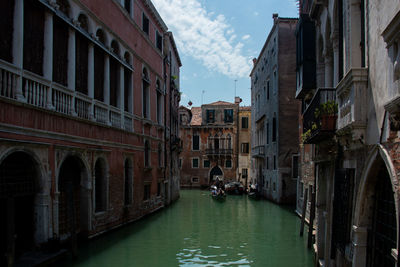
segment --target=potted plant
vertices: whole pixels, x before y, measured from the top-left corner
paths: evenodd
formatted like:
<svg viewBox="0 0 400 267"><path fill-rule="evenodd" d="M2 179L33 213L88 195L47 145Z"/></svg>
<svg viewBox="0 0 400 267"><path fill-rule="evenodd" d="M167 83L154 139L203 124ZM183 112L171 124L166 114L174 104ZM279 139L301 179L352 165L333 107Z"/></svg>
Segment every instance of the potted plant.
<svg viewBox="0 0 400 267"><path fill-rule="evenodd" d="M337 109L338 111L337 105L334 100L330 100L320 105L320 107L316 109L314 114L316 118L320 118L320 122L321 130L325 130L330 131L335 130L336 126L337 114Z"/></svg>

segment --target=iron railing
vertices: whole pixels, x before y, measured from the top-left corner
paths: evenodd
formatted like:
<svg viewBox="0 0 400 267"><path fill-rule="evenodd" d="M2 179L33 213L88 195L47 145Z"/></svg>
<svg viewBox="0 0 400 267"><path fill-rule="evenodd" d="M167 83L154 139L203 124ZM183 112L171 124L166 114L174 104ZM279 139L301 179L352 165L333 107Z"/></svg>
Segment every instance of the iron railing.
<svg viewBox="0 0 400 267"><path fill-rule="evenodd" d="M334 88L319 88L312 99L309 105L305 110L303 114L303 138L304 143L310 144L321 140L327 137L325 135L331 135L335 132L336 126L331 129L327 129L323 127L321 119L323 116L321 109L322 104L330 102L334 105L336 104L336 92ZM320 109L320 114L316 114L317 109Z"/></svg>

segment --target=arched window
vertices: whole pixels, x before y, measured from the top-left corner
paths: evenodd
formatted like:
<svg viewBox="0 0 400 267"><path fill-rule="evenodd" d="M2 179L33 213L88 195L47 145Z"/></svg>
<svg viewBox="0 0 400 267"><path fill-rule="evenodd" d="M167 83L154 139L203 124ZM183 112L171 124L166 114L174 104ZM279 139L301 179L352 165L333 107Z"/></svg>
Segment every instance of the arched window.
<svg viewBox="0 0 400 267"><path fill-rule="evenodd" d="M125 161L124 168L125 183L124 184L124 204L127 205L131 205L133 201L133 172L132 163L131 159L127 158Z"/></svg>
<svg viewBox="0 0 400 267"><path fill-rule="evenodd" d="M143 117L145 118L149 118L149 77L148 72L146 68L143 68L142 79L142 91L143 89L142 98L142 107Z"/></svg>
<svg viewBox="0 0 400 267"><path fill-rule="evenodd" d="M144 163L145 167L149 167L150 165L150 147L149 142L147 139L144 144Z"/></svg>
<svg viewBox="0 0 400 267"><path fill-rule="evenodd" d="M2 38L0 44L0 58L7 61L11 63L12 61L13 34L13 27L10 27L10 25L13 25L14 19L13 20L14 8L14 1L0 1L0 31L2 34Z"/></svg>
<svg viewBox="0 0 400 267"><path fill-rule="evenodd" d="M163 102L162 93L160 85L160 81L158 80L157 79L156 84L157 104L156 102L157 106L156 105L157 110L156 111L158 125L162 123L162 106Z"/></svg>
<svg viewBox="0 0 400 267"><path fill-rule="evenodd" d="M215 133L214 140L214 148L215 150L219 150L219 136L216 134Z"/></svg>
<svg viewBox="0 0 400 267"><path fill-rule="evenodd" d="M160 142L158 145L158 165L159 167L163 167L163 163L162 152L162 147Z"/></svg>
<svg viewBox="0 0 400 267"><path fill-rule="evenodd" d="M94 97L95 99L100 101L104 101L104 71L105 57L104 52L101 48L96 45L94 47L94 73L95 77L94 82ZM100 29L98 29L96 33L96 37L103 45L105 42L105 37L104 32Z"/></svg>
<svg viewBox="0 0 400 267"><path fill-rule="evenodd" d="M70 6L68 1L66 0L57 0L56 2L59 7L59 10L68 17L69 17L70 10Z"/></svg>
<svg viewBox="0 0 400 267"><path fill-rule="evenodd" d="M111 46L112 52L118 56L119 56L119 45L117 41L115 40L114 40L111 42Z"/></svg>
<svg viewBox="0 0 400 267"><path fill-rule="evenodd" d="M133 109L132 106L133 101L132 98L131 81L132 73L128 68L124 67L124 110L127 112L132 112ZM131 65L131 57L129 53L127 52L125 52L124 57L125 62L130 65Z"/></svg>
<svg viewBox="0 0 400 267"><path fill-rule="evenodd" d="M273 118L272 127L272 142L276 142L277 134L277 128L276 121L276 117Z"/></svg>
<svg viewBox="0 0 400 267"><path fill-rule="evenodd" d="M131 57L129 53L130 52L125 52L124 55L124 60L127 64L131 65Z"/></svg>
<svg viewBox="0 0 400 267"><path fill-rule="evenodd" d="M95 212L101 212L106 210L107 204L107 176L106 163L104 159L100 158L96 160L95 167Z"/></svg>
<svg viewBox="0 0 400 267"><path fill-rule="evenodd" d="M76 61L77 63L75 68L76 72L75 87L77 91L86 95L88 94L88 48L89 44L87 38L79 32L76 32ZM80 27L87 31L88 31L88 20L85 14L80 14L78 18L79 24L80 22Z"/></svg>
<svg viewBox="0 0 400 267"><path fill-rule="evenodd" d="M119 86L120 74L120 65L116 59L112 57L110 57L110 105L111 105L115 107L121 106L119 104L119 95L120 90ZM119 47L118 43L114 40L111 43L111 49L114 54L116 54L119 58Z"/></svg>
<svg viewBox="0 0 400 267"><path fill-rule="evenodd" d="M231 135L229 134L228 133L227 140L227 149L232 149Z"/></svg>
<svg viewBox="0 0 400 267"><path fill-rule="evenodd" d="M86 15L82 14L80 14L78 18L78 22L79 22L81 28L85 30L87 33L88 31L88 19Z"/></svg>
<svg viewBox="0 0 400 267"><path fill-rule="evenodd" d="M96 37L100 43L105 44L105 35L102 29L98 29L96 33Z"/></svg>

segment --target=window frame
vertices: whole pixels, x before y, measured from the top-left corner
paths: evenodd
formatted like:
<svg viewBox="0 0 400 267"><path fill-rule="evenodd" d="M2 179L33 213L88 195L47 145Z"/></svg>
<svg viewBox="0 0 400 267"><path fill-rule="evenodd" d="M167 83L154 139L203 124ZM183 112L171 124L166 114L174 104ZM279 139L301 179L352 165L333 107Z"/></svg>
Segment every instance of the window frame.
<svg viewBox="0 0 400 267"><path fill-rule="evenodd" d="M142 13L142 30L148 37L150 34L150 21L148 16L143 12ZM146 23L148 25L145 27ZM146 29L144 28L147 28L147 32Z"/></svg>
<svg viewBox="0 0 400 267"><path fill-rule="evenodd" d="M198 169L199 167L199 158L198 157L194 157L195 158L192 158L191 162L193 170L194 169ZM194 166L195 160L197 160L197 167Z"/></svg>
<svg viewBox="0 0 400 267"><path fill-rule="evenodd" d="M209 123L215 123L215 109L207 109L206 112L206 122Z"/></svg>
<svg viewBox="0 0 400 267"><path fill-rule="evenodd" d="M211 164L210 160L206 159L204 159L203 162L203 168L210 168ZM208 166L205 166L205 162L208 162Z"/></svg>
<svg viewBox="0 0 400 267"><path fill-rule="evenodd" d="M241 143L241 153L244 154L248 154L250 150L249 143L247 142L243 143ZM246 148L248 149L243 149Z"/></svg>
<svg viewBox="0 0 400 267"><path fill-rule="evenodd" d="M226 159L225 162L225 168L228 169L232 169L233 168L233 164L231 159ZM227 165L227 162L230 162L230 166Z"/></svg>
<svg viewBox="0 0 400 267"><path fill-rule="evenodd" d="M234 114L234 113L233 109L224 109L224 123L233 123L234 119L233 120Z"/></svg>
<svg viewBox="0 0 400 267"><path fill-rule="evenodd" d="M247 116L243 116L241 119L241 129L248 129L249 127L249 117ZM246 121L245 122L245 123L242 122Z"/></svg>
<svg viewBox="0 0 400 267"><path fill-rule="evenodd" d="M192 151L200 151L201 144L200 143L200 136L196 133L197 134L193 134L192 139ZM195 149L195 137L199 138L198 139L197 149Z"/></svg>

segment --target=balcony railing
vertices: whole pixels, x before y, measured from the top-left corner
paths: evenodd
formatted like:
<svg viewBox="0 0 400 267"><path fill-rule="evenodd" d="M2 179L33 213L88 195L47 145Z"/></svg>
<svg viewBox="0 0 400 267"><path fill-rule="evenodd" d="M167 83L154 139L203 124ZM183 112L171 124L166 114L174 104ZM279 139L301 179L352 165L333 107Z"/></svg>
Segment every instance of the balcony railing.
<svg viewBox="0 0 400 267"><path fill-rule="evenodd" d="M368 78L368 68L352 68L339 83L336 90L338 103L338 133L343 133L347 132L346 129L350 129L354 137L362 135L366 127L367 109L367 100Z"/></svg>
<svg viewBox="0 0 400 267"><path fill-rule="evenodd" d="M264 157L265 155L265 145L262 145L254 147L252 149L252 156L255 157Z"/></svg>
<svg viewBox="0 0 400 267"><path fill-rule="evenodd" d="M230 155L234 152L233 151L232 149L224 149L220 148L218 149L214 149L210 148L212 149L206 149L206 154L209 155L213 156L226 155Z"/></svg>
<svg viewBox="0 0 400 267"><path fill-rule="evenodd" d="M96 100L86 95L70 89L64 86L48 80L38 75L25 70L22 70L7 62L0 60L0 97L13 100L41 108L50 110L67 115L93 121L129 131L133 131L133 118L132 114L125 112L121 112L121 109Z"/></svg>
<svg viewBox="0 0 400 267"><path fill-rule="evenodd" d="M312 99L309 105L306 109L303 114L303 139L304 143L312 144L313 143L319 142L327 138L332 137L336 129L336 118L336 114L330 114L333 116L324 116L322 109L322 104L329 103L335 106L336 102L336 96L335 89L331 88L319 88ZM335 119L335 121L330 126L325 119L327 117L332 117L329 119ZM319 115L317 111L317 110L319 110Z"/></svg>

